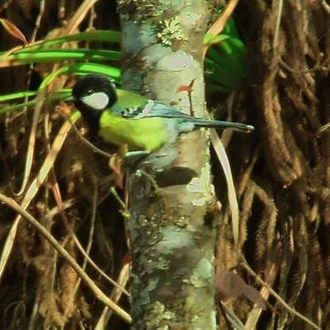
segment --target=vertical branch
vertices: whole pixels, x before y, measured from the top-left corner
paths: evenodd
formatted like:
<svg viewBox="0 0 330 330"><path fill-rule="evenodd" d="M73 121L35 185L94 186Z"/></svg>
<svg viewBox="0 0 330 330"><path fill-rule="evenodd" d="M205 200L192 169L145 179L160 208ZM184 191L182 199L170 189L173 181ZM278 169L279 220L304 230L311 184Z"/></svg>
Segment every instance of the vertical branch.
<svg viewBox="0 0 330 330"><path fill-rule="evenodd" d="M132 311L133 323L136 329L154 329L162 327L215 329L214 286L214 255L215 233L211 207L214 202L213 188L210 182L209 154L205 132L196 131L181 136L177 142L153 155L149 160L148 175L141 175L141 171L130 173L128 180L129 208L131 216L127 223L132 253ZM189 0L184 2L157 0L152 4L141 1L118 1L118 8L121 16L123 40L122 45L123 84L125 88L146 94L150 97L175 106L189 114L191 102L196 116L203 116L204 108L203 49L203 37L207 27L209 9L206 0ZM188 93L180 92L180 86L188 86L194 79L194 86L190 102ZM146 164L141 164L142 169L146 169Z"/></svg>

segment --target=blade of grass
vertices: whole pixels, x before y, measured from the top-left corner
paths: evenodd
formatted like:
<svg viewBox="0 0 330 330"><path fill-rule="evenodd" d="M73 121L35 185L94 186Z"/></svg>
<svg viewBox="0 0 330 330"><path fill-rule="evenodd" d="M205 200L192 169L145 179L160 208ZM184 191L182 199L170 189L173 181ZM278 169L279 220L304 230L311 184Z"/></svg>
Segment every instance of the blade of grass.
<svg viewBox="0 0 330 330"><path fill-rule="evenodd" d="M0 116L2 115L9 114L13 112L21 110L25 108L26 107L31 107L35 105L36 105L36 99L23 103L21 103L16 105L5 107L1 109L0 110Z"/></svg>
<svg viewBox="0 0 330 330"><path fill-rule="evenodd" d="M38 91L38 94L36 98L36 106L33 115L33 117L31 129L29 137L27 150L25 166L22 185L21 184L21 188L18 193L14 194L17 196L21 196L25 190L28 181L30 176L30 172L34 161L34 155L36 138L37 132L37 128L41 111L44 101L45 90L43 89L42 89Z"/></svg>
<svg viewBox="0 0 330 330"><path fill-rule="evenodd" d="M51 83L51 82L57 75L62 74L73 74L98 73L102 73L107 75L111 77L116 81L118 81L121 75L121 70L117 68L94 63L80 63L76 64L63 66L58 70L51 74L43 80L42 84L41 84L40 88L44 88L46 86Z"/></svg>
<svg viewBox="0 0 330 330"><path fill-rule="evenodd" d="M6 57L2 57L0 60L0 68L16 66L23 65L31 63L40 63L59 62L69 60L73 60L80 61L84 60L103 61L120 61L120 52L116 51L103 50L85 49L41 49L34 52L23 50L10 55Z"/></svg>
<svg viewBox="0 0 330 330"><path fill-rule="evenodd" d="M46 178L56 159L58 154L62 147L68 133L72 127L72 122L66 121L61 128L53 143L50 153L47 156L37 176L30 185L25 194L22 201L20 206L22 209L26 209L39 190L39 188L43 183ZM0 259L0 281L2 276L14 243L16 237L17 229L21 219L21 215L18 215L14 221L7 237L4 244ZM71 116L71 121L75 122L79 118L80 114L76 112Z"/></svg>
<svg viewBox="0 0 330 330"><path fill-rule="evenodd" d="M40 40L28 44L28 50L32 51L36 51L45 48L51 47L55 45L61 45L67 42L80 41L86 41L120 43L121 37L120 31L108 30L94 30L96 31L81 32L76 34L68 35L63 36L52 39L46 40ZM23 51L27 51L27 47L17 46L8 51L0 52L0 57L5 58L11 55L14 55Z"/></svg>
<svg viewBox="0 0 330 330"><path fill-rule="evenodd" d="M0 95L0 102L4 102L13 100L37 95L37 92L35 91L22 91L24 92L11 93L13 94Z"/></svg>
<svg viewBox="0 0 330 330"><path fill-rule="evenodd" d="M50 47L56 45L74 41L92 41L105 42L120 43L121 39L121 34L119 31L109 30L94 30L96 31L81 32L77 34L68 35L48 40L44 40L28 46L33 50L45 47Z"/></svg>
<svg viewBox="0 0 330 330"><path fill-rule="evenodd" d="M228 190L228 198L230 206L232 221L232 228L235 247L239 246L238 245L239 239L239 217L238 204L236 196L235 188L233 183L233 179L228 158L225 150L217 133L214 129L210 129L210 138L215 151L224 172Z"/></svg>

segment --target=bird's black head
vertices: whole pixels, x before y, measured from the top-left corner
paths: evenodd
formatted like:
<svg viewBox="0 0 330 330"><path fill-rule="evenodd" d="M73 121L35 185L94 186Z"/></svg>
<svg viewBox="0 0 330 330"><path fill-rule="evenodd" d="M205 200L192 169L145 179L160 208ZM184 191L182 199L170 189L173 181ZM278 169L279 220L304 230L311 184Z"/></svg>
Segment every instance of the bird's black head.
<svg viewBox="0 0 330 330"><path fill-rule="evenodd" d="M115 104L117 100L117 95L115 86L107 76L100 74L89 74L80 78L73 87L72 92L72 101L85 119L90 129L97 132L99 127L99 120L102 113L105 109L109 108Z"/></svg>

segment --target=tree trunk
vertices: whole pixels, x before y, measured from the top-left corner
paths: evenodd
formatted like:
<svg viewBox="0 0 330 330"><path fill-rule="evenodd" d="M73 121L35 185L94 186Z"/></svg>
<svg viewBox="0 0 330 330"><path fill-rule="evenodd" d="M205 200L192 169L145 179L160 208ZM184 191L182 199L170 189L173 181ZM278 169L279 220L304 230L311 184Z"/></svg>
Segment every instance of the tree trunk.
<svg viewBox="0 0 330 330"><path fill-rule="evenodd" d="M214 253L215 235L212 212L208 208L214 201L213 189L210 182L209 157L206 133L198 131L183 135L175 145L159 152L153 158L147 174L145 174L145 163L139 164L143 171L132 171L128 179L129 210L131 215L127 222L132 254L132 308L133 326L137 329L179 328L186 329L215 329L214 280ZM179 86L187 86L194 80L192 96L192 106L195 116L203 116L204 108L204 88L202 55L203 37L206 30L209 14L208 2L202 0L176 1L171 2L159 0L150 5L144 2L118 1L122 24L123 88L137 91L169 104L173 104L188 114L190 109L188 92L178 92Z"/></svg>

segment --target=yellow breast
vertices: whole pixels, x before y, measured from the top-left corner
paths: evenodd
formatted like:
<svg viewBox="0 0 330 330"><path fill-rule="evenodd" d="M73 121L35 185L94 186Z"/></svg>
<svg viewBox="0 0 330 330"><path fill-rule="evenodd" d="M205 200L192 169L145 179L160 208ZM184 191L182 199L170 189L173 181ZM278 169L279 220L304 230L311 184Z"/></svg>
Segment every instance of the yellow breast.
<svg viewBox="0 0 330 330"><path fill-rule="evenodd" d="M128 119L115 115L109 111L104 111L100 119L100 127L99 134L105 142L111 143L120 146L127 144L129 150L142 150L153 151L159 148L167 141L168 137L167 126L163 119L154 117L152 118L132 119Z"/></svg>

